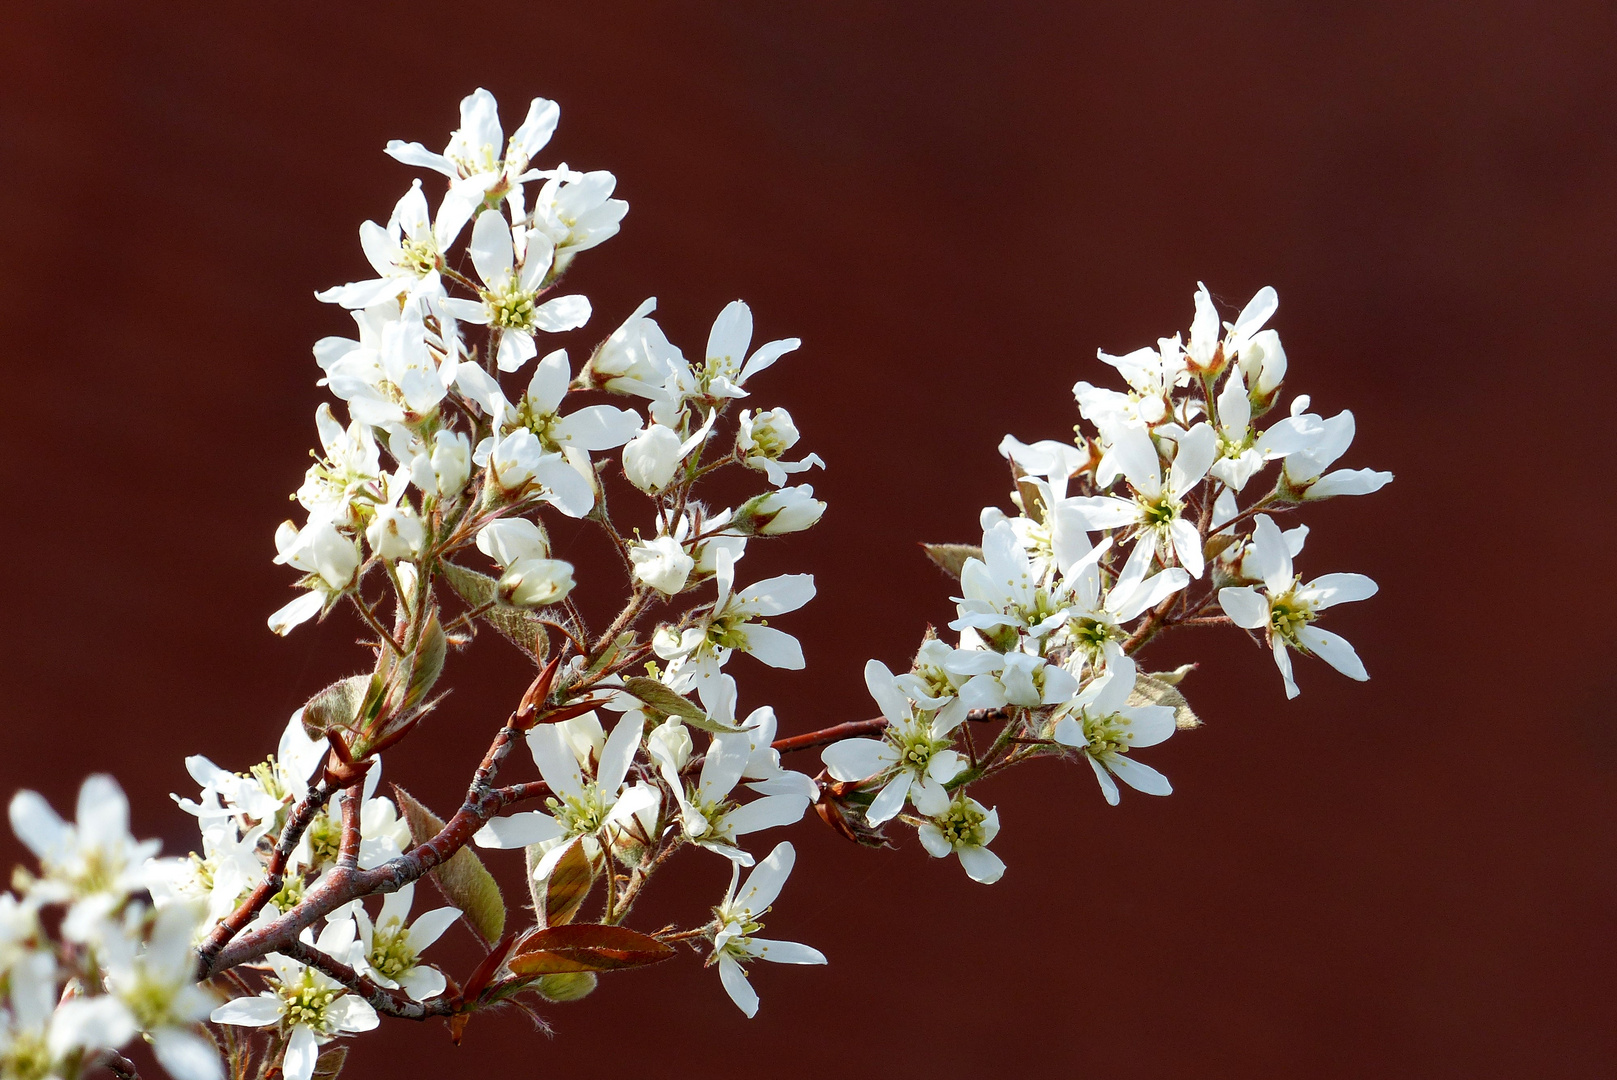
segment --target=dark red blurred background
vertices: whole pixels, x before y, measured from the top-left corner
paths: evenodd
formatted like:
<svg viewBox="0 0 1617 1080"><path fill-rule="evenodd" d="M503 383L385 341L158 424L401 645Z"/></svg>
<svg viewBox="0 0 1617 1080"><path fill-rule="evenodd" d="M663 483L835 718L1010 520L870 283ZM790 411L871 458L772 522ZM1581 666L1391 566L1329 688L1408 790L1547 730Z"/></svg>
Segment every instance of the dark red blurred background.
<svg viewBox="0 0 1617 1080"><path fill-rule="evenodd" d="M349 327L313 290L365 275L355 227L386 215L413 173L380 153L393 136L441 146L472 87L494 90L511 127L532 95L559 100L563 124L543 160L613 170L632 209L618 238L579 259L571 281L596 304L575 357L650 294L671 337L693 351L724 301L747 298L765 338L800 334L806 345L756 383L758 405L787 405L830 469L813 481L832 509L813 533L748 557L755 573L813 570L820 598L778 624L802 635L810 667L793 675L737 660L745 707L772 700L788 733L872 712L857 673L868 656L904 663L925 623L949 618L948 587L913 544L972 537L980 505L1005 501L1000 436L1061 437L1076 419L1070 384L1112 374L1093 359L1187 327L1198 278L1233 310L1264 283L1278 287L1293 391L1357 414L1360 436L1344 464L1398 473L1382 494L1319 506L1300 570L1368 572L1382 595L1332 616L1374 674L1364 686L1301 662L1302 698L1288 704L1268 656L1227 631L1164 648L1205 663L1186 688L1208 724L1152 752L1177 794L1104 805L1087 770L1032 766L994 786L1009 873L990 889L920 852L854 850L810 819L793 831L800 863L769 930L823 948L828 968L758 970L763 1012L748 1023L693 961L612 977L585 1003L555 1008L553 1040L513 1017L475 1020L458 1050L439 1027L396 1022L356 1044L352 1077L465 1074L826 1075L1612 1077L1616 1063L1613 669L1608 335L1617 258L1617 14L1611 3L523 5L146 5L9 3L0 14L0 203L13 267L4 332L7 371L3 790L34 785L65 807L87 771L113 770L133 796L137 831L182 854L195 840L166 794L192 790L180 759L195 751L240 769L268 752L288 714L316 688L365 662L343 620L277 640L263 619L293 594L270 541L314 444L314 340ZM448 807L528 677L515 651L488 635L448 673L456 692L425 732L388 760L389 777ZM643 919L693 918L718 898L728 871L698 853L653 889Z"/></svg>

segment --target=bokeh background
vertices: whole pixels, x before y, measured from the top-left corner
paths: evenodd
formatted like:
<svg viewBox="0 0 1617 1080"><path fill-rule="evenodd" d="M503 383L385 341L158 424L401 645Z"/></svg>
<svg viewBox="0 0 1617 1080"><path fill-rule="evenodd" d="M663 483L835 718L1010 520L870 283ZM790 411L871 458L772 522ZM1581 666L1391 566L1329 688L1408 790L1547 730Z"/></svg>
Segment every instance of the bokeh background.
<svg viewBox="0 0 1617 1080"><path fill-rule="evenodd" d="M852 849L811 819L791 832L801 860L769 930L823 948L828 968L758 970L763 1012L748 1023L693 961L612 977L585 1003L553 1009L554 1039L514 1017L476 1019L458 1049L439 1026L397 1022L356 1044L351 1077L634 1072L655 1076L1608 1077L1617 1069L1612 631L1611 318L1617 251L1617 9L1608 3L900 3L561 5L115 4L53 0L0 11L0 213L10 269L4 304L5 421L0 789L33 785L65 807L84 773L113 770L132 794L136 829L181 854L195 841L167 794L192 789L180 759L196 751L239 769L261 758L304 697L365 662L342 620L277 640L263 618L292 595L270 541L314 444L314 340L348 326L313 290L365 275L355 227L386 215L413 173L380 153L392 136L441 145L475 85L495 91L511 124L535 94L560 101L563 123L544 160L614 170L632 208L620 237L579 259L572 282L595 301L595 320L569 341L577 357L649 294L673 340L698 349L723 302L746 297L765 338L800 334L806 345L758 381L757 402L787 405L830 468L813 482L832 508L815 531L747 559L755 572L814 571L820 598L780 624L802 636L810 666L792 675L736 661L746 707L773 701L788 733L871 713L857 673L867 656L902 664L928 621L947 621L949 588L913 545L972 536L980 505L1005 502L1000 436L1060 437L1075 420L1070 384L1111 374L1093 359L1187 327L1198 279L1233 311L1264 283L1278 287L1293 390L1360 419L1348 466L1393 469L1398 482L1374 497L1319 506L1301 570L1368 572L1382 595L1332 615L1374 674L1364 686L1304 661L1301 698L1288 704L1267 654L1227 631L1164 646L1167 658L1204 661L1185 689L1208 724L1152 752L1177 793L1106 807L1086 769L1030 766L993 787L1009 873L986 889L907 842L898 853ZM517 654L489 635L450 668L455 694L423 733L388 760L388 776L447 807L528 677ZM645 905L645 925L706 910L728 871L700 854L681 861ZM445 955L472 962L459 930Z"/></svg>

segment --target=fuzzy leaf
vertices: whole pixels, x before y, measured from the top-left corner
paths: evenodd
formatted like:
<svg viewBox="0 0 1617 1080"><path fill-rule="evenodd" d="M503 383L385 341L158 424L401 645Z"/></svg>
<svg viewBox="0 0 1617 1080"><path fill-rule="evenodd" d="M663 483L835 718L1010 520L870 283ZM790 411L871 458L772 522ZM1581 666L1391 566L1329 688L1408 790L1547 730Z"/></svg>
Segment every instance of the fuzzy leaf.
<svg viewBox="0 0 1617 1080"><path fill-rule="evenodd" d="M336 1080L345 1064L349 1048L345 1045L337 1045L320 1052L311 1076L311 1080Z"/></svg>
<svg viewBox="0 0 1617 1080"><path fill-rule="evenodd" d="M578 924L539 929L523 941L518 952L506 964L515 975L534 976L566 972L611 970L645 966L666 960L674 955L673 947L646 935L617 926L590 924Z"/></svg>
<svg viewBox="0 0 1617 1080"><path fill-rule="evenodd" d="M929 559L953 579L959 581L964 564L967 559L975 558L979 560L983 559L982 547L963 544L930 544L924 543L920 545Z"/></svg>
<svg viewBox="0 0 1617 1080"><path fill-rule="evenodd" d="M630 676L623 680L624 690L644 703L652 711L664 716L673 716L696 728L714 733L740 732L740 727L714 720L688 699L674 692L658 680L643 676Z"/></svg>
<svg viewBox="0 0 1617 1080"><path fill-rule="evenodd" d="M478 616L503 636L542 662L547 652L547 638L538 616L524 610L501 605L496 605ZM443 576L457 594L471 607L479 607L496 601L496 578L447 561L438 564Z"/></svg>
<svg viewBox="0 0 1617 1080"><path fill-rule="evenodd" d="M356 675L333 683L319 692L305 705L302 721L306 734L313 738L323 738L327 730L351 730L367 697L373 679L373 675Z"/></svg>
<svg viewBox="0 0 1617 1080"><path fill-rule="evenodd" d="M1201 722L1189 705L1184 695L1171 683L1164 678L1164 674L1175 681L1183 677L1184 672L1171 672L1162 674L1139 673L1136 678L1136 684L1127 701L1129 706L1169 706L1174 708L1176 727L1182 731L1201 726Z"/></svg>
<svg viewBox="0 0 1617 1080"><path fill-rule="evenodd" d="M594 867L584 850L582 837L569 841L566 852L562 855L549 876L544 882L533 882L536 908L541 914L541 926L556 927L570 923L588 895L595 879ZM538 892L541 888L544 892L541 909Z"/></svg>
<svg viewBox="0 0 1617 1080"><path fill-rule="evenodd" d="M497 942L502 936L506 919L506 908L498 885L470 847L464 847L429 873L448 902L460 910L464 919L485 942ZM445 823L402 788L394 784L394 792L415 844L425 843L443 829Z"/></svg>
<svg viewBox="0 0 1617 1080"><path fill-rule="evenodd" d="M440 676L444 666L447 649L447 641L435 610L430 612L411 660L410 676L402 709L407 710L415 707L426 697Z"/></svg>

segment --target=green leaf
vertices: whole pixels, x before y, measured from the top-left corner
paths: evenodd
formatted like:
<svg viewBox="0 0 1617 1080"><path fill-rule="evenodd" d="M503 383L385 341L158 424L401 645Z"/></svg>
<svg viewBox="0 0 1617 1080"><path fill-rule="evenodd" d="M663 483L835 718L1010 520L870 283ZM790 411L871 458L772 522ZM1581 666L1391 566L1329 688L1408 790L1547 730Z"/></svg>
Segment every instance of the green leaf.
<svg viewBox="0 0 1617 1080"><path fill-rule="evenodd" d="M458 908L469 925L487 943L498 941L503 934L506 917L506 907L498 885L470 847L464 847L429 873L448 902ZM444 828L444 822L397 784L393 784L395 796L415 843L423 843L435 836Z"/></svg>
<svg viewBox="0 0 1617 1080"><path fill-rule="evenodd" d="M542 882L532 881L533 866L529 866L529 876L542 926L555 927L570 923L590 892L595 879L594 867L584 850L583 837L578 837L568 842L567 847L547 879ZM529 847L529 859L535 866L542 856ZM542 888L543 896L538 895Z"/></svg>
<svg viewBox="0 0 1617 1080"><path fill-rule="evenodd" d="M625 691L643 702L649 710L665 717L669 716L676 717L695 728L714 733L731 733L741 731L740 727L713 719L688 699L674 692L658 680L643 676L629 676L622 681Z"/></svg>
<svg viewBox="0 0 1617 1080"><path fill-rule="evenodd" d="M524 977L567 972L613 970L645 966L667 960L675 954L673 947L647 935L615 926L592 924L577 924L540 929L528 936L506 964L513 973Z"/></svg>
<svg viewBox="0 0 1617 1080"><path fill-rule="evenodd" d="M547 651L547 638L538 616L524 610L496 604L478 616L502 635L542 663ZM475 608L496 602L496 578L447 561L438 564L443 576L457 594L469 605Z"/></svg>
<svg viewBox="0 0 1617 1080"><path fill-rule="evenodd" d="M411 659L411 669L401 712L413 709L426 697L442 673L447 653L447 640L435 610L430 612Z"/></svg>
<svg viewBox="0 0 1617 1080"><path fill-rule="evenodd" d="M374 677L367 674L354 676L337 681L317 693L304 707L302 721L306 733L310 738L321 739L331 729L352 730L366 700Z"/></svg>
<svg viewBox="0 0 1617 1080"><path fill-rule="evenodd" d="M536 991L547 1000L556 1003L565 1003L579 1000L593 992L597 984L597 976L592 972L581 972L559 973L542 976L531 985L531 989Z"/></svg>
<svg viewBox="0 0 1617 1080"><path fill-rule="evenodd" d="M959 582L965 561L974 558L982 561L983 555L981 547L963 544L932 544L924 543L920 545L929 559L953 579Z"/></svg>
<svg viewBox="0 0 1617 1080"><path fill-rule="evenodd" d="M1201 726L1201 722L1189 705L1185 697L1167 678L1177 682L1185 672L1181 671L1158 674L1139 673L1136 677L1136 683L1127 701L1129 706L1168 706L1174 709L1176 727L1183 731Z"/></svg>

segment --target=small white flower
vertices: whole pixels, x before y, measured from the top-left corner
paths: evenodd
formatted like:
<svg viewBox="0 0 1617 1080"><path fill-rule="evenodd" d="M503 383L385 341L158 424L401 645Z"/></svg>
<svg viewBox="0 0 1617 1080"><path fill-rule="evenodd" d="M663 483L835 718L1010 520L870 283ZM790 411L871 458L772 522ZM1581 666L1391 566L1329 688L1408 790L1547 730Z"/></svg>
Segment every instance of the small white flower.
<svg viewBox="0 0 1617 1080"><path fill-rule="evenodd" d="M637 709L626 713L596 751L591 737L587 742L597 761L592 777L585 777L573 741L586 726L600 727L592 713L568 725L542 724L529 731L526 741L537 768L553 794L547 801L547 811L528 811L493 818L473 836L477 845L490 848L509 848L545 845L545 856L535 868L535 879L547 878L562 853L562 842L578 836L611 839L616 832L628 828L636 814L660 804L661 796L653 785L642 783L627 784L629 771L640 745L645 715Z"/></svg>
<svg viewBox="0 0 1617 1080"><path fill-rule="evenodd" d="M675 430L660 423L652 423L624 446L622 458L625 475L637 488L649 494L658 494L670 484L687 457L705 442L717 418L717 410L710 410L704 423L688 438L682 442Z"/></svg>
<svg viewBox="0 0 1617 1080"><path fill-rule="evenodd" d="M472 461L472 447L469 439L464 433L443 429L435 433L430 453L424 449L411 459L411 479L422 492L446 500L453 500L463 491L470 476Z"/></svg>
<svg viewBox="0 0 1617 1080"><path fill-rule="evenodd" d="M1174 459L1164 475L1157 447L1146 428L1127 424L1107 431L1112 443L1097 470L1097 483L1109 485L1120 471L1133 490L1133 497L1095 496L1070 499L1089 530L1101 530L1134 527L1136 544L1147 544L1167 566L1173 554L1192 577L1201 577L1205 564L1198 527L1182 516L1187 495L1206 476L1217 455L1217 436L1210 426L1202 422L1179 434Z"/></svg>
<svg viewBox="0 0 1617 1080"><path fill-rule="evenodd" d="M628 552L636 579L664 594L671 596L683 590L695 565L695 561L675 538L665 534L651 541L633 544Z"/></svg>
<svg viewBox="0 0 1617 1080"><path fill-rule="evenodd" d="M789 842L782 842L750 873L745 887L740 887L740 864L733 866L731 882L724 900L715 911L718 928L714 936L714 951L708 963L718 965L722 985L734 1002L749 1019L757 1013L759 1000L748 979L743 965L755 959L794 964L824 964L828 961L819 951L799 943L759 938L755 936L762 928L762 919L778 896L794 865L796 852Z"/></svg>
<svg viewBox="0 0 1617 1080"><path fill-rule="evenodd" d="M385 897L374 923L362 905L356 904L352 912L357 924L360 947L356 952L359 970L383 986L401 989L415 1000L423 1001L442 994L447 984L444 975L437 968L421 963L420 957L460 916L459 910L450 906L436 908L407 922L413 900L414 882Z"/></svg>
<svg viewBox="0 0 1617 1080"><path fill-rule="evenodd" d="M49 953L32 953L13 966L9 976L9 1010L0 1008L0 1076L44 1080L77 1074L74 1064L66 1059L84 1049L117 1049L137 1033L126 1009L115 999L108 996L75 997L59 1004L54 961Z"/></svg>
<svg viewBox="0 0 1617 1080"><path fill-rule="evenodd" d="M202 908L192 904L170 904L157 912L147 942L139 946L131 934L112 935L103 944L100 959L105 971L105 980L112 997L127 1010L131 1024L147 1036L158 1059L168 1073L180 1080L216 1080L224 1074L215 1045L194 1030L218 1003L215 996L195 981L196 959L194 948ZM131 911L126 923L130 929L138 930L143 911Z"/></svg>
<svg viewBox="0 0 1617 1080"><path fill-rule="evenodd" d="M1113 775L1143 793L1166 796L1171 793L1171 785L1161 773L1126 756L1131 749L1161 743L1176 731L1172 706L1130 706L1127 701L1137 681L1134 660L1118 652L1109 657L1105 672L1093 681L1062 711L1051 736L1061 744L1079 749L1090 763L1108 804L1118 805L1119 793Z"/></svg>
<svg viewBox="0 0 1617 1080"><path fill-rule="evenodd" d="M789 670L800 670L805 666L801 646L794 637L764 623L763 618L798 610L816 595L812 574L780 575L734 592L734 556L727 548L717 552L715 574L718 596L713 606L696 625L679 632L665 625L654 634L653 647L659 657L672 662L670 675L693 675L698 681L717 676L733 650L749 653L766 665Z"/></svg>
<svg viewBox="0 0 1617 1080"><path fill-rule="evenodd" d="M436 221L432 218L419 180L414 180L411 188L398 202L386 228L367 220L360 228L361 247L379 277L318 292L317 299L352 309L360 309L405 295L413 297L442 295L441 272L444 254L455 241L476 205L452 194L443 199Z"/></svg>
<svg viewBox="0 0 1617 1080"><path fill-rule="evenodd" d="M546 449L558 451L570 446L585 451L600 451L620 447L640 430L641 420L635 412L606 405L587 406L564 416L558 414L572 378L566 351L555 350L540 361L522 399L517 403L515 421L532 430Z"/></svg>
<svg viewBox="0 0 1617 1080"><path fill-rule="evenodd" d="M538 438L528 428L517 428L511 432L484 440L473 454L474 463L489 467L496 482L512 499L526 497L536 484L540 487L539 496L570 517L584 518L594 506L595 494L589 482L572 467L561 453L546 451Z"/></svg>
<svg viewBox="0 0 1617 1080"><path fill-rule="evenodd" d="M441 302L444 310L464 322L489 326L501 335L495 362L501 371L515 371L538 353L533 334L538 331L557 333L577 328L587 323L591 310L587 299L579 295L561 296L539 303L538 298L552 265L552 247L549 238L536 231L528 232L524 257L518 266L510 227L500 210L484 210L475 221L469 251L483 285L478 302L452 297Z"/></svg>
<svg viewBox="0 0 1617 1080"><path fill-rule="evenodd" d="M1307 448L1287 456L1283 473L1288 496L1306 501L1310 501L1342 495L1360 495L1374 492L1392 481L1393 473L1368 469L1354 470L1341 469L1325 474L1326 470L1348 449L1355 435L1355 421L1351 412L1344 411L1336 416L1318 423L1313 432L1313 437Z"/></svg>
<svg viewBox="0 0 1617 1080"><path fill-rule="evenodd" d="M397 473L389 475L386 482L388 501L376 507L372 521L366 530L366 539L377 556L389 561L416 558L425 540L425 528L420 518L405 497L409 486L408 471L402 469Z"/></svg>
<svg viewBox="0 0 1617 1080"><path fill-rule="evenodd" d="M745 465L765 472L771 484L779 487L785 484L788 476L818 466L824 468L824 461L815 453L797 462L780 461L784 453L799 441L800 435L788 412L784 409L768 410L743 410L739 418L736 449Z"/></svg>
<svg viewBox="0 0 1617 1080"><path fill-rule="evenodd" d="M713 735L696 784L690 786L681 780L679 763L667 753L666 744L648 741L648 750L658 764L664 781L675 795L680 811L681 827L687 839L743 865L753 865L753 857L735 845L740 836L767 828L785 826L800 820L809 805L810 796L793 787L738 805L730 796L751 765L756 748L753 733L743 731Z"/></svg>
<svg viewBox="0 0 1617 1080"><path fill-rule="evenodd" d="M72 905L62 925L62 937L75 942L86 942L132 893L145 888L149 877L146 861L160 849L160 840L136 842L129 832L129 803L115 779L105 774L94 774L85 779L78 794L75 824L65 823L39 794L30 790L17 791L9 806L11 829L40 862L42 877L32 884L29 897L42 903L67 903Z"/></svg>
<svg viewBox="0 0 1617 1080"><path fill-rule="evenodd" d="M917 826L918 838L929 854L937 859L955 853L968 876L980 883L991 884L999 880L1005 870L1005 863L987 848L999 831L997 809L988 809L961 791L940 806L917 807L931 819Z"/></svg>
<svg viewBox="0 0 1617 1080"><path fill-rule="evenodd" d="M966 704L957 697L938 709L914 713L900 682L883 663L872 658L864 669L867 688L889 722L882 739L846 739L828 746L820 755L832 777L842 782L881 781L882 786L865 812L866 820L876 826L896 816L909 798L920 808L948 802L944 786L966 769L966 761L953 747L953 732L966 717Z"/></svg>
<svg viewBox="0 0 1617 1080"><path fill-rule="evenodd" d="M1249 629L1265 629L1277 666L1283 675L1288 699L1298 696L1288 649L1314 654L1348 677L1364 682L1369 676L1351 644L1340 636L1313 625L1319 614L1335 604L1367 599L1378 591L1376 583L1362 574L1326 574L1304 585L1295 573L1288 541L1268 515L1257 515L1251 546L1242 560L1243 572L1262 581L1262 591L1253 586L1222 588L1217 596L1222 609L1237 625Z"/></svg>
<svg viewBox="0 0 1617 1080"><path fill-rule="evenodd" d="M1067 621L1069 604L1065 582L1053 590L1042 585L1040 568L1034 564L1008 519L996 523L984 533L981 559L967 559L960 574L961 597L957 599L959 617L949 624L952 629L988 631L987 636L1001 648L1009 650L1019 632L1037 641L1060 627Z"/></svg>
<svg viewBox="0 0 1617 1080"><path fill-rule="evenodd" d="M563 165L554 170L536 196L530 220L535 230L542 233L555 245L555 273L562 273L577 253L595 247L616 234L628 209L628 202L611 198L616 181L612 173L602 170L579 173L568 169ZM522 179L536 178L542 174L529 172Z"/></svg>
<svg viewBox="0 0 1617 1080"><path fill-rule="evenodd" d="M283 1067L285 1080L311 1080L320 1046L343 1034L376 1029L380 1020L371 1006L322 973L273 952L266 958L273 973L270 987L254 997L237 998L215 1008L209 1018L215 1023L251 1027L278 1027L287 1041Z"/></svg>

